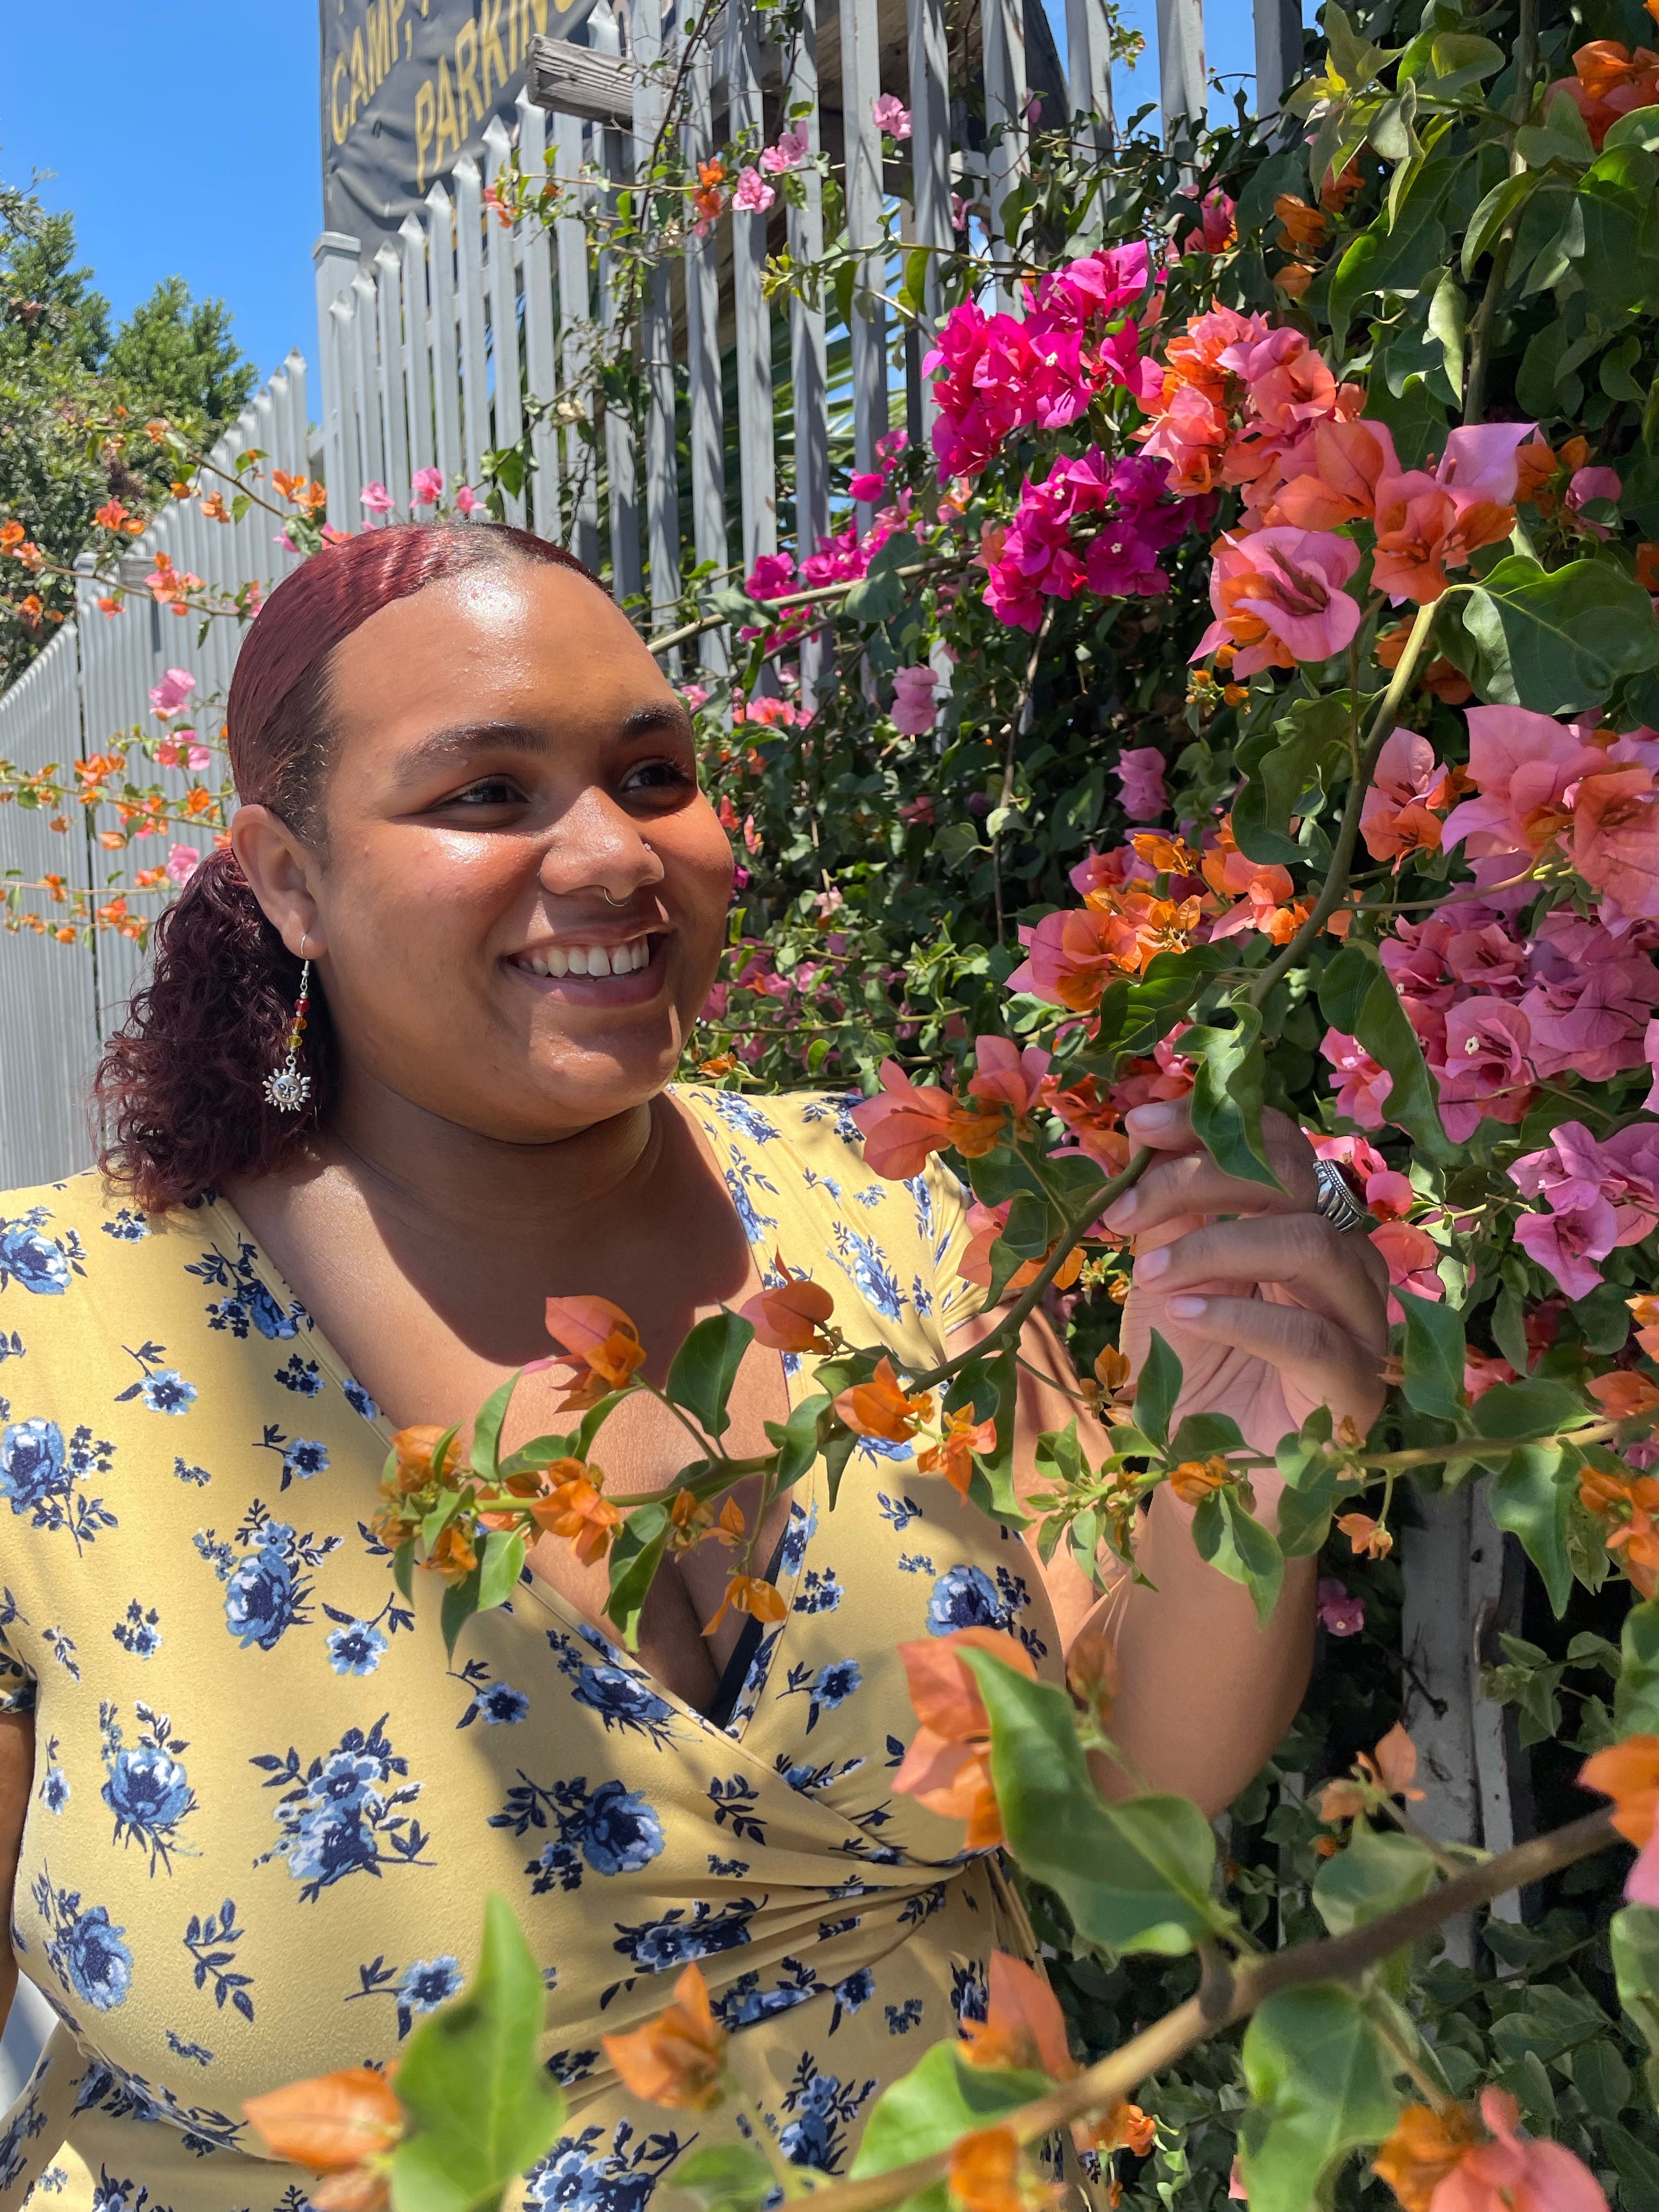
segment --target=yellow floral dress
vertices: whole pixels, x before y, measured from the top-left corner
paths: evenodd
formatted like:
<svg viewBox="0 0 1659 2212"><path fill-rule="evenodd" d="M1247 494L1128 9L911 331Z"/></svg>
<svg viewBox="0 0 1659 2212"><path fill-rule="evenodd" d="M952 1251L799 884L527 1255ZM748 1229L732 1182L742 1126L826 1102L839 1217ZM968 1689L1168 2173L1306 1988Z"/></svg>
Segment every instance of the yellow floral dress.
<svg viewBox="0 0 1659 2212"><path fill-rule="evenodd" d="M12 1912L16 1955L60 2023L21 2100L0 2124L0 2212L305 2212L304 2176L263 2156L241 2101L297 2076L392 2060L419 2018L456 1992L471 1971L488 1890L510 1899L545 1971L547 2065L569 2094L567 2131L513 2200L526 2212L639 2212L691 2144L725 2138L731 2122L637 2106L620 2088L599 2040L653 2016L685 1962L699 1960L733 2040L735 2069L790 2159L844 2173L879 2090L984 2004L989 1952L1030 1946L995 1859L961 1852L962 1829L891 1791L914 1723L896 1644L980 1622L1018 1635L1049 1679L1060 1676L1056 1626L1027 1552L897 1446L862 1445L830 1513L820 1469L799 1486L776 1574L789 1611L760 1641L725 1726L679 1703L540 1581L526 1577L508 1607L475 1619L447 1660L429 1577L405 1606L370 1525L389 1429L226 1204L146 1218L91 1175L0 1200L0 1707L35 1711L36 1765ZM805 1094L762 1102L694 1087L677 1094L707 1134L764 1273L775 1253L833 1290L841 1322L920 1370L970 1292L955 1273L965 1236L959 1187L938 1171L898 1184L870 1175L843 1098Z"/></svg>

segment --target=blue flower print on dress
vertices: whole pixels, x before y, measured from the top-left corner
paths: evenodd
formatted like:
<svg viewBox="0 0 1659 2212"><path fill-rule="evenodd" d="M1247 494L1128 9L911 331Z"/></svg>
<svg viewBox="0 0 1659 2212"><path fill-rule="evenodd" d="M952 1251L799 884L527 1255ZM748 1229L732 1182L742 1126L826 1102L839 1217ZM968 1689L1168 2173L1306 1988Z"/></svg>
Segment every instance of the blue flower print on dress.
<svg viewBox="0 0 1659 2212"><path fill-rule="evenodd" d="M861 1686L861 1671L856 1660L848 1658L830 1662L818 1669L805 1664L791 1667L783 1696L805 1695L809 1698L805 1731L810 1735L824 1712L836 1711Z"/></svg>
<svg viewBox="0 0 1659 2212"><path fill-rule="evenodd" d="M165 1365L166 1346L150 1340L137 1347L123 1347L141 1368L141 1378L114 1395L116 1404L138 1399L151 1412L176 1417L187 1413L198 1397L197 1386L185 1379L177 1370Z"/></svg>
<svg viewBox="0 0 1659 2212"><path fill-rule="evenodd" d="M898 1319L906 1302L902 1286L888 1257L873 1239L857 1231L838 1219L835 1225L835 1239L839 1261L868 1304L886 1318Z"/></svg>
<svg viewBox="0 0 1659 2212"><path fill-rule="evenodd" d="M65 1991L98 2012L113 2011L125 2002L131 1985L134 1957L125 1942L125 1928L112 1923L107 1908L101 1905L83 1905L82 1893L55 1888L44 1863L31 1894L37 1914L48 1930L44 1955Z"/></svg>
<svg viewBox="0 0 1659 2212"><path fill-rule="evenodd" d="M739 1094L716 1091L709 1100L714 1111L727 1126L749 1137L759 1146L778 1138L781 1133L774 1121Z"/></svg>
<svg viewBox="0 0 1659 2212"><path fill-rule="evenodd" d="M395 1999L399 2042L408 2037L416 2018L435 2010L460 1993L465 1980L458 1957L445 1954L429 1960L417 1960L402 1971L387 1966L383 1954L358 1967L360 1987L348 1995L347 2003L367 1996L388 1996Z"/></svg>
<svg viewBox="0 0 1659 2212"><path fill-rule="evenodd" d="M549 1644L556 1653L558 1669L573 1683L573 1700L598 1715L606 1730L642 1735L658 1748L665 1747L681 1732L672 1706L652 1687L647 1678L621 1663L621 1656L596 1632L583 1632L595 1650L607 1656L607 1663L595 1664L584 1659L577 1644L556 1629L548 1632Z"/></svg>
<svg viewBox="0 0 1659 2212"><path fill-rule="evenodd" d="M179 1824L198 1808L196 1797L179 1755L189 1747L185 1741L173 1735L170 1719L141 1702L134 1707L137 1720L148 1737L127 1748L115 1705L104 1702L99 1710L103 1755L108 1775L100 1794L114 1817L114 1840L125 1845L136 1842L148 1851L152 1878L159 1865L171 1874L173 1855L196 1856L178 1837Z"/></svg>
<svg viewBox="0 0 1659 2212"><path fill-rule="evenodd" d="M919 1174L902 1181L902 1186L910 1195L914 1202L917 1235L925 1242L932 1238L935 1231L937 1218L933 1194L926 1176Z"/></svg>
<svg viewBox="0 0 1659 2212"><path fill-rule="evenodd" d="M22 2173L26 2166L25 2145L45 2130L48 2118L32 2090L22 2099L0 2132L0 2189L9 2189Z"/></svg>
<svg viewBox="0 0 1659 2212"><path fill-rule="evenodd" d="M278 1491L286 1491L295 1480L308 1481L328 1468L330 1463L327 1448L319 1440L301 1438L289 1439L278 1424L266 1424L256 1448L276 1453L283 1463Z"/></svg>
<svg viewBox="0 0 1659 2212"><path fill-rule="evenodd" d="M274 1378L283 1387L301 1396L315 1397L322 1393L325 1385L317 1360L307 1358L296 1352L275 1372Z"/></svg>
<svg viewBox="0 0 1659 2212"><path fill-rule="evenodd" d="M947 1569L935 1582L927 1612L928 1633L939 1637L969 1626L987 1627L1016 1635L1026 1650L1039 1658L1046 1654L1047 1645L1033 1631L1022 1625L1018 1616L1030 1601L1027 1583L1005 1566L997 1567L995 1582L978 1565L959 1565Z"/></svg>
<svg viewBox="0 0 1659 2212"><path fill-rule="evenodd" d="M84 1252L77 1231L70 1230L60 1239L44 1233L53 1215L49 1208L39 1206L14 1218L0 1221L0 1291L14 1281L33 1296L58 1296L68 1291L72 1275L85 1275Z"/></svg>
<svg viewBox="0 0 1659 2212"><path fill-rule="evenodd" d="M636 1968L651 1972L678 1972L689 1963L744 1946L751 1940L750 1922L764 1904L744 1897L719 1907L702 1899L689 1908L676 1907L657 1920L630 1925L617 1923L619 1936L613 1948L629 1960Z"/></svg>
<svg viewBox="0 0 1659 2212"><path fill-rule="evenodd" d="M115 1240L135 1243L143 1240L149 1233L148 1224L143 1214L131 1208L124 1206L118 1209L112 1218L101 1224L102 1232Z"/></svg>
<svg viewBox="0 0 1659 2212"><path fill-rule="evenodd" d="M877 1497L878 1507L883 1518L890 1522L896 1533L902 1533L911 1522L925 1517L921 1507L907 1495L896 1499L884 1492L878 1492Z"/></svg>
<svg viewBox="0 0 1659 2212"><path fill-rule="evenodd" d="M793 1601L793 1611L810 1614L836 1610L841 1604L844 1593L833 1568L807 1570L801 1586Z"/></svg>
<svg viewBox="0 0 1659 2212"><path fill-rule="evenodd" d="M778 1227L776 1218L760 1212L750 1196L747 1183L753 1180L766 1188L764 1179L755 1176L752 1171L727 1169L725 1172L725 1179L733 1206L744 1228L747 1240L753 1246L766 1242L766 1231Z"/></svg>
<svg viewBox="0 0 1659 2212"><path fill-rule="evenodd" d="M581 1887L585 1868L606 1877L640 1871L662 1852L665 1840L659 1819L644 1796L629 1792L620 1780L605 1781L590 1793L584 1776L541 1786L519 1769L519 1782L509 1789L505 1808L489 1816L489 1825L521 1836L556 1823L559 1833L524 1870L533 1876L532 1894L543 1894L556 1887L569 1893Z"/></svg>
<svg viewBox="0 0 1659 2212"><path fill-rule="evenodd" d="M91 1429L79 1425L66 1441L57 1422L39 1417L11 1424L9 1402L0 1399L0 1419L8 1424L0 1433L0 1496L8 1501L15 1516L27 1513L35 1529L69 1532L77 1550L95 1540L100 1530L118 1526L117 1517L100 1498L75 1492L74 1486L91 1474L110 1473L116 1447L106 1440L94 1440Z"/></svg>
<svg viewBox="0 0 1659 2212"><path fill-rule="evenodd" d="M210 1471L201 1467L188 1463L182 1455L175 1455L173 1471L176 1479L188 1485L202 1487L210 1486L213 1479Z"/></svg>
<svg viewBox="0 0 1659 2212"><path fill-rule="evenodd" d="M902 2035L921 2024L923 2012L923 1999L912 1996L897 2005L889 2004L884 2007L885 2022L889 2034Z"/></svg>
<svg viewBox="0 0 1659 2212"><path fill-rule="evenodd" d="M733 1841L750 1842L763 1848L766 1841L764 1820L752 1810L759 1803L758 1792L746 1777L739 1774L723 1780L716 1775L708 1784L707 1793L716 1826L731 1826Z"/></svg>
<svg viewBox="0 0 1659 2212"><path fill-rule="evenodd" d="M576 2136L562 2136L525 2177L525 2212L643 2212L659 2181L685 2147L678 2134L660 2130L639 2137L631 2121L617 2122L606 2148L605 2130L595 2124Z"/></svg>
<svg viewBox="0 0 1659 2212"><path fill-rule="evenodd" d="M905 1552L898 1554L896 1564L898 1570L904 1572L926 1574L931 1577L935 1571L933 1560L930 1555Z"/></svg>
<svg viewBox="0 0 1659 2212"><path fill-rule="evenodd" d="M361 1383L352 1377L347 1376L342 1384L343 1391L348 1401L364 1419L373 1422L379 1419L379 1408L374 1400Z"/></svg>
<svg viewBox="0 0 1659 2212"><path fill-rule="evenodd" d="M450 1679L459 1680L473 1692L471 1700L456 1725L460 1729L481 1722L487 1726L517 1725L529 1716L530 1700L508 1683L493 1680L486 1662L476 1658L458 1669L449 1669Z"/></svg>
<svg viewBox="0 0 1659 2212"><path fill-rule="evenodd" d="M159 1611L153 1607L147 1610L136 1597L128 1603L124 1619L114 1625L112 1631L112 1638L135 1656L147 1661L161 1648L163 1639L159 1629Z"/></svg>
<svg viewBox="0 0 1659 2212"><path fill-rule="evenodd" d="M222 2011L227 2002L250 2023L255 2016L252 1990L254 1977L236 1968L237 1947L245 1940L245 1930L237 1924L235 1902L227 1898L216 1912L191 1916L182 1943L192 1959L194 1988L203 1990L212 1978L216 2006Z"/></svg>
<svg viewBox="0 0 1659 2212"><path fill-rule="evenodd" d="M301 1901L312 1902L325 1889L358 1871L379 1875L389 1867L433 1863L421 1856L431 1838L405 1808L419 1797L422 1784L408 1779L408 1765L386 1735L384 1714L368 1732L349 1729L332 1751L305 1764L297 1751L255 1756L249 1763L269 1776L265 1787L283 1792L273 1814L282 1834L272 1851L260 1855L256 1865L283 1858L292 1878L301 1883Z"/></svg>
<svg viewBox="0 0 1659 2212"><path fill-rule="evenodd" d="M335 1674L364 1676L374 1674L388 1646L388 1641L372 1623L354 1618L331 1631L325 1640L331 1666Z"/></svg>
<svg viewBox="0 0 1659 2212"><path fill-rule="evenodd" d="M100 2059L76 2089L76 2112L94 2110L115 2118L134 2117L149 2123L166 2121L179 2130L184 2148L200 2156L216 2149L239 2149L245 2132L242 2122L212 2107L185 2106L167 2085L153 2086L144 2076L128 2071L106 2057Z"/></svg>
<svg viewBox="0 0 1659 2212"><path fill-rule="evenodd" d="M192 1541L226 1586L224 1609L227 1627L243 1650L254 1646L270 1651L290 1626L307 1625L313 1617L307 1607L314 1587L301 1569L316 1567L343 1542L340 1536L299 1536L292 1526L272 1520L268 1509L255 1499L234 1540L243 1549L240 1559L231 1545L218 1542L212 1528L198 1532Z"/></svg>
<svg viewBox="0 0 1659 2212"><path fill-rule="evenodd" d="M808 1547L817 1530L817 1518L816 1504L804 1511L799 1504L792 1502L788 1521L780 1553L779 1572L785 1578L798 1574L804 1564Z"/></svg>
<svg viewBox="0 0 1659 2212"><path fill-rule="evenodd" d="M25 1357L25 1347L20 1332L14 1330L9 1333L0 1329L0 1364L9 1358Z"/></svg>
<svg viewBox="0 0 1659 2212"><path fill-rule="evenodd" d="M983 1961L959 1960L952 1960L951 2007L959 2025L965 2021L985 2022L988 2014L988 1970Z"/></svg>
<svg viewBox="0 0 1659 2212"><path fill-rule="evenodd" d="M307 1316L296 1300L285 1310L256 1272L254 1246L243 1240L234 1258L228 1257L215 1245L204 1253L198 1261L186 1264L186 1272L212 1286L227 1291L228 1296L206 1306L210 1327L245 1340L251 1327L266 1340L293 1339Z"/></svg>
<svg viewBox="0 0 1659 2212"><path fill-rule="evenodd" d="M71 1793L70 1783L59 1762L60 1740L54 1735L49 1740L46 1748L46 1769L36 1794L39 1802L52 1814L61 1814L70 1801Z"/></svg>
<svg viewBox="0 0 1659 2212"><path fill-rule="evenodd" d="M780 2148L791 2163L830 2174L839 2172L846 2154L848 2130L878 2085L873 2078L858 2085L820 2069L811 2052L801 2052L790 2087L781 2100L782 2111L792 2115L780 2135Z"/></svg>
<svg viewBox="0 0 1659 2212"><path fill-rule="evenodd" d="M818 1994L821 1987L817 1971L799 1959L786 1957L778 1963L782 1978L771 1990L763 1991L758 1971L743 1974L713 2003L713 2011L729 2033L791 2009Z"/></svg>

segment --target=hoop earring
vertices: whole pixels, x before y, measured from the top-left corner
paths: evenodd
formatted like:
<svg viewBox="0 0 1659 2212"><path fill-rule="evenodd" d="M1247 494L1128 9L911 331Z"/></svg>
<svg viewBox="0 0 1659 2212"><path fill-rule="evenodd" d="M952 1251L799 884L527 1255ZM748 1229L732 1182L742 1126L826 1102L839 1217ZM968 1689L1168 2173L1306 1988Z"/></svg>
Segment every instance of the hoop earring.
<svg viewBox="0 0 1659 2212"><path fill-rule="evenodd" d="M286 1040L286 1062L266 1077L263 1089L268 1103L281 1112L299 1113L308 1101L313 1086L310 1077L299 1071L297 1055L306 1027L309 1000L308 988L311 963L309 958L302 957L302 971L299 994ZM301 939L301 951L308 938L308 933Z"/></svg>

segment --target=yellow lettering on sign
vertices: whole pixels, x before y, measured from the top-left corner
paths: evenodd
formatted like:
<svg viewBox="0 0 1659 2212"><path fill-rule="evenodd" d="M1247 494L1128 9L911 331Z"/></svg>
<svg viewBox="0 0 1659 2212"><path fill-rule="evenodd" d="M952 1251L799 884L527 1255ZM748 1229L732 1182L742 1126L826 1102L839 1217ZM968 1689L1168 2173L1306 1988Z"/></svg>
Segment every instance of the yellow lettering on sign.
<svg viewBox="0 0 1659 2212"><path fill-rule="evenodd" d="M477 25L469 20L458 29L454 43L456 94L462 137L468 136L471 127L468 118L469 104L479 124L483 124L486 111L478 95L476 77L477 47Z"/></svg>
<svg viewBox="0 0 1659 2212"><path fill-rule="evenodd" d="M371 90L367 74L365 51L361 27L354 31L350 55L350 79L352 90L350 112L350 122L355 125L360 106L366 106L371 95Z"/></svg>
<svg viewBox="0 0 1659 2212"><path fill-rule="evenodd" d="M507 0L508 15L508 64L511 70L517 70L520 52L520 0Z"/></svg>
<svg viewBox="0 0 1659 2212"><path fill-rule="evenodd" d="M337 146L344 143L350 119L349 112L343 112L340 102L341 84L346 75L346 65L343 57L337 56L331 80L331 123L334 142Z"/></svg>
<svg viewBox="0 0 1659 2212"><path fill-rule="evenodd" d="M368 33L368 68L371 85L375 90L391 70L392 56L389 15L389 0L370 0L366 13L366 26Z"/></svg>
<svg viewBox="0 0 1659 2212"><path fill-rule="evenodd" d="M508 68L500 34L502 0L481 0L478 21L478 39L484 112L490 105L492 62L500 88L504 92L508 83Z"/></svg>
<svg viewBox="0 0 1659 2212"><path fill-rule="evenodd" d="M391 0L391 12L390 15L392 44L395 60L398 30L407 3L407 0ZM412 49L412 25L404 25L404 56L407 57Z"/></svg>
<svg viewBox="0 0 1659 2212"><path fill-rule="evenodd" d="M417 90L415 103L415 119L417 152L417 189L424 192L428 155L432 145L435 120L435 97L433 80L429 77L422 81Z"/></svg>
<svg viewBox="0 0 1659 2212"><path fill-rule="evenodd" d="M545 35L547 28L547 0L525 0L526 32L526 46L528 42L528 24L530 12L533 9L538 33Z"/></svg>
<svg viewBox="0 0 1659 2212"><path fill-rule="evenodd" d="M457 120L456 106L447 58L440 56L438 70L436 104L437 124L434 167L441 170L445 167L445 146L448 145L453 155L459 155L465 133Z"/></svg>

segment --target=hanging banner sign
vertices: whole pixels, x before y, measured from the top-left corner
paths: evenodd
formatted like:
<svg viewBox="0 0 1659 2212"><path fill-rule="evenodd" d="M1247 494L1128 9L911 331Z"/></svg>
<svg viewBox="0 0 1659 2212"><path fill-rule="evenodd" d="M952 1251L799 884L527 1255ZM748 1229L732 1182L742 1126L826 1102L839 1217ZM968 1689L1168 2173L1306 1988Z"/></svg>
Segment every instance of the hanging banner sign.
<svg viewBox="0 0 1659 2212"><path fill-rule="evenodd" d="M586 21L595 0L320 0L321 131L325 227L360 239L367 256L395 235L407 214L421 211L425 195L465 152L480 157L483 131L495 114L512 128L532 35L568 36Z"/></svg>

